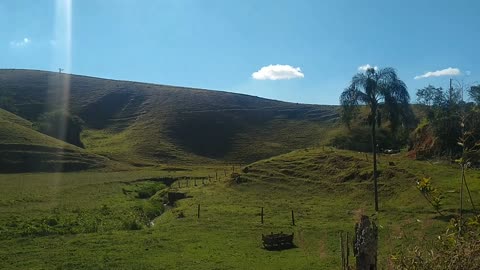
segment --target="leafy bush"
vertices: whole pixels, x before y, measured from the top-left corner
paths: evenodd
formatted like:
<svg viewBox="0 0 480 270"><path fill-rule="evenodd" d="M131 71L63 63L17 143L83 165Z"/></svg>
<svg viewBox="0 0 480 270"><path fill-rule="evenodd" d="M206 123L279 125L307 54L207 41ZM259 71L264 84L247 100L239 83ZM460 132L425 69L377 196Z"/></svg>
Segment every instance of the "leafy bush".
<svg viewBox="0 0 480 270"><path fill-rule="evenodd" d="M363 152L372 152L371 135L371 131L369 127L363 126L365 127L353 127L347 132L339 134L332 139L330 143L333 146L340 149L344 149ZM379 149L397 149L401 148L406 145L407 139L407 135L400 132L392 133L389 129L385 128L379 128L377 132L377 144Z"/></svg>
<svg viewBox="0 0 480 270"><path fill-rule="evenodd" d="M394 264L394 269L408 270L425 269L439 270L450 269L454 270L473 269L477 269L480 265L480 216L476 216L461 224L458 220L452 219L445 233L437 238L431 246L423 246L425 247L416 246L403 253L391 257Z"/></svg>
<svg viewBox="0 0 480 270"><path fill-rule="evenodd" d="M53 137L83 148L84 146L80 138L80 133L82 132L84 123L82 119L77 116L72 115L66 112L60 110L58 111L48 112L41 115L38 120L36 125L38 130L43 133Z"/></svg>
<svg viewBox="0 0 480 270"><path fill-rule="evenodd" d="M442 212L441 211L442 202L443 198L443 194L431 184L431 178L424 177L424 178L418 180L417 183L417 188L421 193L424 197L440 215L444 216Z"/></svg>
<svg viewBox="0 0 480 270"><path fill-rule="evenodd" d="M22 236L37 236L60 235L87 233L106 232L118 230L137 230L141 229L146 225L148 226L153 219L164 212L163 203L152 200L147 201L142 201L140 205L134 208L117 210L104 205L97 209L82 210L78 209L61 211L54 209L51 214L41 218L29 219L14 218L4 224L0 224L0 239Z"/></svg>
<svg viewBox="0 0 480 270"><path fill-rule="evenodd" d="M140 206L136 207L136 212L137 210L138 215L141 219L143 224L148 225L150 225L150 222L154 219L162 214L164 210L164 207L162 202L160 202L152 200L150 200L143 202Z"/></svg>
<svg viewBox="0 0 480 270"><path fill-rule="evenodd" d="M126 230L139 230L143 228L143 225L140 217L136 214L132 212L131 212L124 216L121 229Z"/></svg>
<svg viewBox="0 0 480 270"><path fill-rule="evenodd" d="M148 182L143 184L137 189L137 198L146 199L150 198L156 194L159 191L166 188L165 184L161 183L152 182Z"/></svg>

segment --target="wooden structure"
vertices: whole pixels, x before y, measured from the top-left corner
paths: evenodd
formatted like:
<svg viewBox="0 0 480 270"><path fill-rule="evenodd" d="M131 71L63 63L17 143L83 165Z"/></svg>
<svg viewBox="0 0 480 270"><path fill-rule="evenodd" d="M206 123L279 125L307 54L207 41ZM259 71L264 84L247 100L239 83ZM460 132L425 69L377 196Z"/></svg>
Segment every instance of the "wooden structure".
<svg viewBox="0 0 480 270"><path fill-rule="evenodd" d="M285 234L282 232L275 234L272 233L268 235L263 235L262 233L262 239L263 245L266 249L270 250L277 249L275 250L282 249L286 249L290 248L294 246L293 242L294 234Z"/></svg>
<svg viewBox="0 0 480 270"><path fill-rule="evenodd" d="M349 233L347 232L341 231L339 235L340 235L340 246L341 254L342 270L347 270L351 269L349 265L350 249L350 242Z"/></svg>
<svg viewBox="0 0 480 270"><path fill-rule="evenodd" d="M361 220L357 223L355 227L354 250L354 254L356 258L356 270L377 270L377 261L378 239L378 229L375 222L371 222L368 216L361 215Z"/></svg>

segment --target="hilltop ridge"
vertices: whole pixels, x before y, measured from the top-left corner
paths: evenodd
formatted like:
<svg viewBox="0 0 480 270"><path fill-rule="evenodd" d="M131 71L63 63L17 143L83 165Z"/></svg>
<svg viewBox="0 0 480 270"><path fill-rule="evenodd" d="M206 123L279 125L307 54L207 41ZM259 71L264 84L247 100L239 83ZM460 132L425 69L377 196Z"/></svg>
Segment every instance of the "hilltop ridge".
<svg viewBox="0 0 480 270"><path fill-rule="evenodd" d="M297 104L220 91L104 79L85 76L30 70L0 70L0 89L6 89L12 94L18 115L30 121L35 121L42 113L60 108L61 102L60 96L63 81L68 81L69 89L69 102L68 107L71 113L77 115L85 122L86 128L81 135L87 151L116 160L138 165L156 165L161 163L232 162L246 163L288 152L292 150L319 144L329 138L330 128L335 125L338 115L336 106Z"/></svg>

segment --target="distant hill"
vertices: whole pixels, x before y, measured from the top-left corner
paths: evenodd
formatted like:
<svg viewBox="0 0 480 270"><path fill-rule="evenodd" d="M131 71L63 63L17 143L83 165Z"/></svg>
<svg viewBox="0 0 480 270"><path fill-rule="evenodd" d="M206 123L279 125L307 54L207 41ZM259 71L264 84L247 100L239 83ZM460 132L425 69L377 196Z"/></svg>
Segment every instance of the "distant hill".
<svg viewBox="0 0 480 270"><path fill-rule="evenodd" d="M246 163L288 152L295 149L302 148L325 142L329 137L338 117L337 107L289 103L227 92L112 80L42 71L28 70L0 70L0 89L7 89L13 96L18 115L33 122L44 112L57 109L62 102L58 94L64 91L63 82L68 81L70 97L69 102L70 112L82 118L87 126L82 135L82 140L87 151L136 165L154 165L162 163L235 162Z"/></svg>
<svg viewBox="0 0 480 270"><path fill-rule="evenodd" d="M67 171L103 167L106 160L105 158L92 154L82 149L53 138L38 132L32 128L32 123L26 120L4 110L0 109L0 172L17 172L40 171L57 171L55 170Z"/></svg>

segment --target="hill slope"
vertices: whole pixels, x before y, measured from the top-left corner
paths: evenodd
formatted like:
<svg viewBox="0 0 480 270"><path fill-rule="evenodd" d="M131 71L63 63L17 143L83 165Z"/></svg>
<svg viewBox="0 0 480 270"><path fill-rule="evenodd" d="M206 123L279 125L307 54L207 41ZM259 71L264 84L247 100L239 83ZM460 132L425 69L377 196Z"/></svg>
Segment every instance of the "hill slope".
<svg viewBox="0 0 480 270"><path fill-rule="evenodd" d="M225 92L102 79L89 77L28 70L0 70L0 87L13 93L19 115L33 121L43 112L58 109L62 101L69 100L69 110L83 119L88 127L81 136L88 151L115 159L141 165L152 165L162 162L181 163L221 161L249 162L317 144L329 137L327 130L333 125L338 116L336 107L296 104ZM69 92L69 99L60 96L65 92Z"/></svg>
<svg viewBox="0 0 480 270"><path fill-rule="evenodd" d="M82 149L58 140L38 132L32 128L32 123L26 120L4 110L0 109L0 172L48 171L67 170L78 170L104 166L105 158L91 154Z"/></svg>
<svg viewBox="0 0 480 270"><path fill-rule="evenodd" d="M16 180L18 175L0 175L0 245L10 247L0 250L2 268L23 269L44 268L95 269L99 268L116 269L156 269L159 265L172 269L254 269L336 269L340 263L339 231L353 232L355 223L361 214L372 215L379 226L379 269L388 269L393 255L420 241L428 245L439 235L443 234L450 218L458 212L460 186L458 165L411 160L402 153L394 155L379 155L380 164L380 212L374 213L371 173L371 156L366 160L365 152L333 151L327 148L303 149L248 165L248 171L240 175L248 180L240 184L233 184L225 173L220 173L218 178L187 184L189 179L197 179L229 170L229 166L199 166L176 172L177 181L171 185L172 190L188 193L188 198L179 201L155 220L152 227L130 225L147 202L160 199L164 189L148 200L138 198L138 191L156 179L172 180L172 174L165 170L150 169L119 172L86 172L61 174L62 182L55 178L55 174L23 174L20 186ZM442 206L445 217L439 215L416 188L416 179L426 176L432 177L433 185L444 194ZM294 234L296 248L275 252L262 249L261 234L281 231ZM469 169L467 177L473 200L477 203L480 193L480 171ZM473 216L470 203L465 200L465 216ZM260 209L264 209L264 223L261 222ZM294 211L295 225L291 223L291 211ZM201 216L198 218L198 205L201 205ZM48 262L37 259L48 257ZM109 252L104 256L97 256L103 252Z"/></svg>

